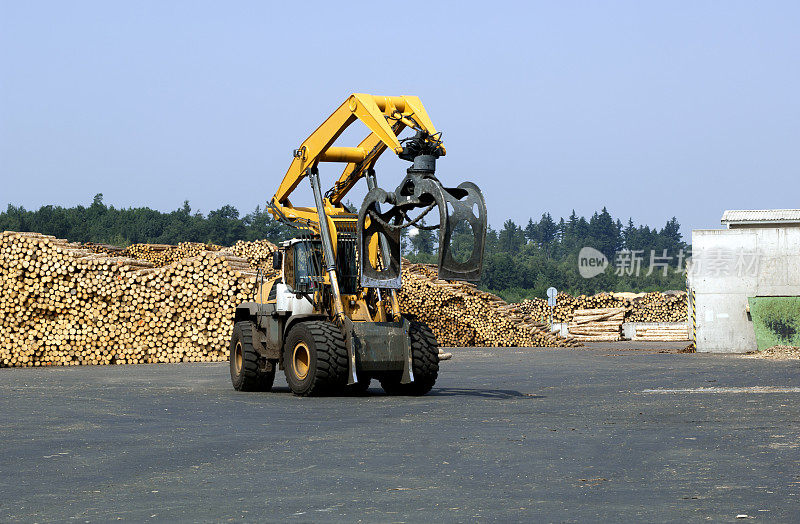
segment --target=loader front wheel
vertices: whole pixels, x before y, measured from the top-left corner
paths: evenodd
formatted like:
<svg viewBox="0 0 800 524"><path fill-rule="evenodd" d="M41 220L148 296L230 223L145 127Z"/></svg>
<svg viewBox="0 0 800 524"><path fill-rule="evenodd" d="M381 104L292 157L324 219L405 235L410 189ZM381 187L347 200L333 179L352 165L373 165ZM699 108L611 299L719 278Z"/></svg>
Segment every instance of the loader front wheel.
<svg viewBox="0 0 800 524"><path fill-rule="evenodd" d="M283 354L284 370L287 382L291 390L298 396L313 396L343 392L347 382L348 360L344 336L339 328L330 321L307 321L295 324L290 330L285 342Z"/></svg>
<svg viewBox="0 0 800 524"><path fill-rule="evenodd" d="M426 394L432 389L438 377L438 343L434 334L426 324L412 319L409 329L409 333L412 355L412 366L414 381L408 384L400 384L402 374L397 372L383 376L380 381L385 392L390 395L402 395L417 396Z"/></svg>
<svg viewBox="0 0 800 524"><path fill-rule="evenodd" d="M272 387L275 375L275 365L273 364L270 371L261 371L260 357L253 344L253 334L257 328L252 321L244 321L235 323L230 348L230 371L233 387L238 391L269 391Z"/></svg>

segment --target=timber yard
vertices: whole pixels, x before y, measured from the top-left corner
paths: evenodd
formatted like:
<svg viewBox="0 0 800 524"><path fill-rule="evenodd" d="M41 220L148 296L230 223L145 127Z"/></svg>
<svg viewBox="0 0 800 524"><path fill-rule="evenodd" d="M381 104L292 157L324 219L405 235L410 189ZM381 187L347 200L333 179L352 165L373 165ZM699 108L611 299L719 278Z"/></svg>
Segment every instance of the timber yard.
<svg viewBox="0 0 800 524"><path fill-rule="evenodd" d="M2 370L3 497L0 510L6 521L215 520L263 521L460 521L727 520L741 517L793 521L798 487L797 453L800 380L795 352L764 355L693 353L686 293L561 295L552 312L544 299L511 304L470 284L438 281L435 266L404 263L401 306L429 325L451 358L440 363L438 380L427 396L387 396L375 381L362 390L306 399L296 397L281 376L267 393L238 393L229 385L227 336L237 303L247 298L263 272L270 276L277 247L268 241L238 243L229 248L199 244L114 246L72 243L42 235L6 233L0 241L0 266L3 270L2 365L23 368ZM641 326L683 325L683 332L660 328L623 341L627 324ZM582 334L562 336L547 328L552 322ZM24 324L28 337L14 336ZM271 485L268 495L254 485Z"/></svg>
<svg viewBox="0 0 800 524"><path fill-rule="evenodd" d="M0 134L0 228L0 522L800 522L800 218L797 165L800 6L796 3L573 3L543 2L370 4L235 2L13 2L0 3Z"/></svg>

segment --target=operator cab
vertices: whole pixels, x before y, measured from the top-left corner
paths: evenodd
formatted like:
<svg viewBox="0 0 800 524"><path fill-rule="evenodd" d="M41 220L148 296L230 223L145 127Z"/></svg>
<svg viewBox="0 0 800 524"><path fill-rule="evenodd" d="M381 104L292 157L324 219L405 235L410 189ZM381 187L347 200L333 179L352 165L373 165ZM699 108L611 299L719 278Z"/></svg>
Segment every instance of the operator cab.
<svg viewBox="0 0 800 524"><path fill-rule="evenodd" d="M323 261L323 251L321 241L317 238L307 239L297 238L282 242L278 254L273 259L273 269L283 270L283 281L290 292L297 294L312 294L320 289L324 283L326 271ZM358 290L358 268L355 238L340 236L337 243L336 258L337 275L341 294L356 294Z"/></svg>

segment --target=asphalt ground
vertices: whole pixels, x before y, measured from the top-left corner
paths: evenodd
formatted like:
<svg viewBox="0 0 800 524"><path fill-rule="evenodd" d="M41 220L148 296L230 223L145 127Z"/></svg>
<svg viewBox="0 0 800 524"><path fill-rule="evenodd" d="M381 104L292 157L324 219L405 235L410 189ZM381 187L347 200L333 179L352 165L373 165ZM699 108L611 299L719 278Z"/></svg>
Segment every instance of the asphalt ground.
<svg viewBox="0 0 800 524"><path fill-rule="evenodd" d="M760 521L799 521L800 510L800 362L755 360L730 355L662 354L657 349L676 350L676 344L650 344L647 351L630 351L635 346L594 344L591 349L455 349L452 361L443 362L439 381L431 394L416 398L386 397L374 382L366 397L294 398L280 375L273 393L237 393L231 388L227 364L190 364L0 370L0 521L281 521L415 522L514 521L731 521L741 514Z"/></svg>

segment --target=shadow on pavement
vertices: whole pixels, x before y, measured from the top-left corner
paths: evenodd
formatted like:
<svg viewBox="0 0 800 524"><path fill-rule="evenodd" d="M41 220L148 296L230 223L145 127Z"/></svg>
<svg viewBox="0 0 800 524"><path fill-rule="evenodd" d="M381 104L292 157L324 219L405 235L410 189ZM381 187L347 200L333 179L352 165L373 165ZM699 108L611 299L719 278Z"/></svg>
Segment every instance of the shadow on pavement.
<svg viewBox="0 0 800 524"><path fill-rule="evenodd" d="M487 389L470 388L435 388L424 396L464 396L484 398L499 399L525 398L540 399L546 398L545 396L519 392L515 390ZM368 391L359 393L350 393L331 396L352 396L359 397L382 396L387 396L380 388L373 385ZM287 387L279 387L272 387L271 393L286 394L291 395L291 390Z"/></svg>
<svg viewBox="0 0 800 524"><path fill-rule="evenodd" d="M545 398L544 396L524 393L513 390L487 389L455 388L438 388L431 391L428 395L431 396L469 396L485 398L503 399L518 398L534 398L538 399Z"/></svg>

